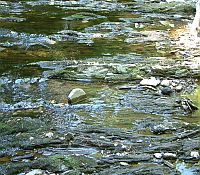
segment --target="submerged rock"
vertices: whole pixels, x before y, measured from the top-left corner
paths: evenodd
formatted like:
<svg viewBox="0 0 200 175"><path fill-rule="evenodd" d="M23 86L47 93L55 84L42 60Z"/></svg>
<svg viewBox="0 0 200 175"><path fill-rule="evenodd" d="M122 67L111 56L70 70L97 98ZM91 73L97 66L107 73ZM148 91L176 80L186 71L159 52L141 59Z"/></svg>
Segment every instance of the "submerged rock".
<svg viewBox="0 0 200 175"><path fill-rule="evenodd" d="M86 21L98 19L106 19L107 17L99 15L97 15L93 13L83 12L79 12L81 13L77 13L72 15L68 17L62 18L65 20L69 21L78 20L82 20Z"/></svg>
<svg viewBox="0 0 200 175"><path fill-rule="evenodd" d="M76 88L72 90L68 96L68 103L70 104L78 102L83 100L84 98L85 100L86 94L84 90L79 88Z"/></svg>
<svg viewBox="0 0 200 175"><path fill-rule="evenodd" d="M168 39L168 33L166 32L160 31L156 31L152 30L150 31L144 31L140 32L130 31L128 35L128 38L125 39L125 42L131 44L131 43L135 43L152 42L156 42L167 41Z"/></svg>

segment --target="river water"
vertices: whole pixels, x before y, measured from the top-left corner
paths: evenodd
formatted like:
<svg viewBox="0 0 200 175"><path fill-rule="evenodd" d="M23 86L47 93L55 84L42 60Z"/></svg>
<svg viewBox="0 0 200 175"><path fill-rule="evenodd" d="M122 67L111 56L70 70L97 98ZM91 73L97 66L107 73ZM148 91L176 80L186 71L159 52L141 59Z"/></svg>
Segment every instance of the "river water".
<svg viewBox="0 0 200 175"><path fill-rule="evenodd" d="M120 0L95 1L91 0L70 1L38 0L34 1L26 0L17 1L16 0L0 1L0 133L0 174L24 174L38 168L45 174L57 173L92 174L123 174L168 174L189 172L193 174L198 173L199 157L199 110L193 112L185 110L182 105L186 97L191 98L196 107L200 106L198 82L200 76L198 65L192 72L184 65L189 62L194 67L190 60L191 54L195 52L198 61L198 50L185 48L175 45L178 41L177 36L192 19L194 10L191 5L161 4L157 2ZM169 79L174 89L170 96L162 95L162 86L156 87L144 87L139 84L142 79L151 76L161 80ZM87 98L78 104L68 105L67 96L73 88L81 88L85 90ZM163 160L153 158L154 152L172 152L177 154L175 158L171 157ZM81 163L77 163L71 155L85 156ZM123 158L113 158L113 162L107 159L115 155L127 155ZM131 159L132 154L142 156L135 162L135 157ZM196 156L191 156L191 151L197 151ZM180 137L181 142L170 141ZM145 160L143 153L148 154L149 159ZM176 87L181 87L181 92L176 91ZM189 142L190 132L194 134ZM136 135L135 137L130 136L130 132ZM87 164L87 168L82 165L75 164ZM184 167L180 170L176 165ZM95 164L90 163L95 159ZM181 165L186 160L186 165ZM171 149L167 148L170 143ZM159 144L163 146L156 148ZM159 168L154 169L158 164ZM97 144L102 141L102 145Z"/></svg>

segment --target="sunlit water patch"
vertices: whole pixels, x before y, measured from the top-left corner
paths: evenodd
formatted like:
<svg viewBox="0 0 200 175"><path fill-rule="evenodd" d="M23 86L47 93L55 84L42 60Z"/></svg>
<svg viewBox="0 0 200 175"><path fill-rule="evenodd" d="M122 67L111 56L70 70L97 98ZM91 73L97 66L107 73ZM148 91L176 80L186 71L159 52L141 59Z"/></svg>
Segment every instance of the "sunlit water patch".
<svg viewBox="0 0 200 175"><path fill-rule="evenodd" d="M187 167L185 163L183 162L179 162L181 163L177 163L176 168L181 174L182 175L197 175L199 171L197 167L196 168L194 167Z"/></svg>

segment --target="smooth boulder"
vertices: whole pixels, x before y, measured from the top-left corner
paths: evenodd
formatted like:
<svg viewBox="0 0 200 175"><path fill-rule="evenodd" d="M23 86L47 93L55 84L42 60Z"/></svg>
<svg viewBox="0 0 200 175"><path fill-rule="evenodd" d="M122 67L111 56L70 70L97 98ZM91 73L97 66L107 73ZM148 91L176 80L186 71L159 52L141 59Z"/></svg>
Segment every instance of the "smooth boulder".
<svg viewBox="0 0 200 175"><path fill-rule="evenodd" d="M35 169L26 174L27 175L42 175L44 172L42 170L38 169Z"/></svg>
<svg viewBox="0 0 200 175"><path fill-rule="evenodd" d="M69 104L76 103L85 99L86 98L86 94L84 90L80 88L76 88L72 90L68 96L68 102Z"/></svg>
<svg viewBox="0 0 200 175"><path fill-rule="evenodd" d="M156 77L152 77L149 79L143 79L140 83L140 85L152 86L155 87L159 85L160 84L160 80L155 78Z"/></svg>
<svg viewBox="0 0 200 175"><path fill-rule="evenodd" d="M174 91L170 88L172 87L165 87L161 89L161 93L164 95L169 95Z"/></svg>
<svg viewBox="0 0 200 175"><path fill-rule="evenodd" d="M169 87L172 83L172 80L162 80L161 82L161 86Z"/></svg>

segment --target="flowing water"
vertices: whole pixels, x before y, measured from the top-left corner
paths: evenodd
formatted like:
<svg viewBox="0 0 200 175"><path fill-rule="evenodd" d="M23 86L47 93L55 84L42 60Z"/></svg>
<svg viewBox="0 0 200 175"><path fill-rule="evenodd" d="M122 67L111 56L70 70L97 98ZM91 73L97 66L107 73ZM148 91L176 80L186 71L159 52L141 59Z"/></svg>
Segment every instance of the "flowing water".
<svg viewBox="0 0 200 175"><path fill-rule="evenodd" d="M149 127L144 128L140 121L148 119L161 124L167 122L168 127L177 127L173 124L180 122L183 129L183 124L196 125L200 124L199 115L199 110L194 113L188 113L175 103L177 94L173 94L170 98L164 96L160 96L157 90L146 89L138 84L144 76L149 75L148 66L154 66L169 60L171 64L180 59L180 55L175 54L176 45L172 44L169 39L174 34L174 30L179 29L191 20L192 13L183 12L162 13L162 8L157 11L148 5L144 8L143 1L115 0L102 1L82 0L78 1L30 0L23 0L19 1L9 0L0 2L0 127L1 135L0 158L0 170L4 174L9 173L9 165L11 170L20 163L30 162L39 157L58 154L63 155L94 155L98 157L101 151L94 147L87 147L80 143L69 149L60 148L60 142L52 143L49 133L53 132L55 137L61 140L66 133L78 133L79 127L115 128L128 130L149 136L154 135ZM68 105L67 96L73 88L83 88L87 94L87 98L78 104ZM194 85L188 77L182 79L172 76L174 82L182 83L187 82L186 86L192 91ZM200 108L199 87L189 96L196 105ZM27 169L34 169L23 165L27 168L19 168L17 172L11 171L10 174L27 172ZM50 139L47 143L37 144L36 138ZM64 77L54 75L68 69ZM162 135L165 137L177 135L173 132ZM163 79L170 78L159 74L153 74ZM183 94L184 98L191 91L187 89ZM178 171L185 175L184 168L180 169L180 165ZM161 172L168 175L168 170ZM144 167L153 167L149 164ZM188 162L190 166L194 163ZM136 126L142 127L139 130ZM73 77L72 74L78 72ZM181 97L181 92L177 96ZM132 77L129 76L130 70Z"/></svg>

